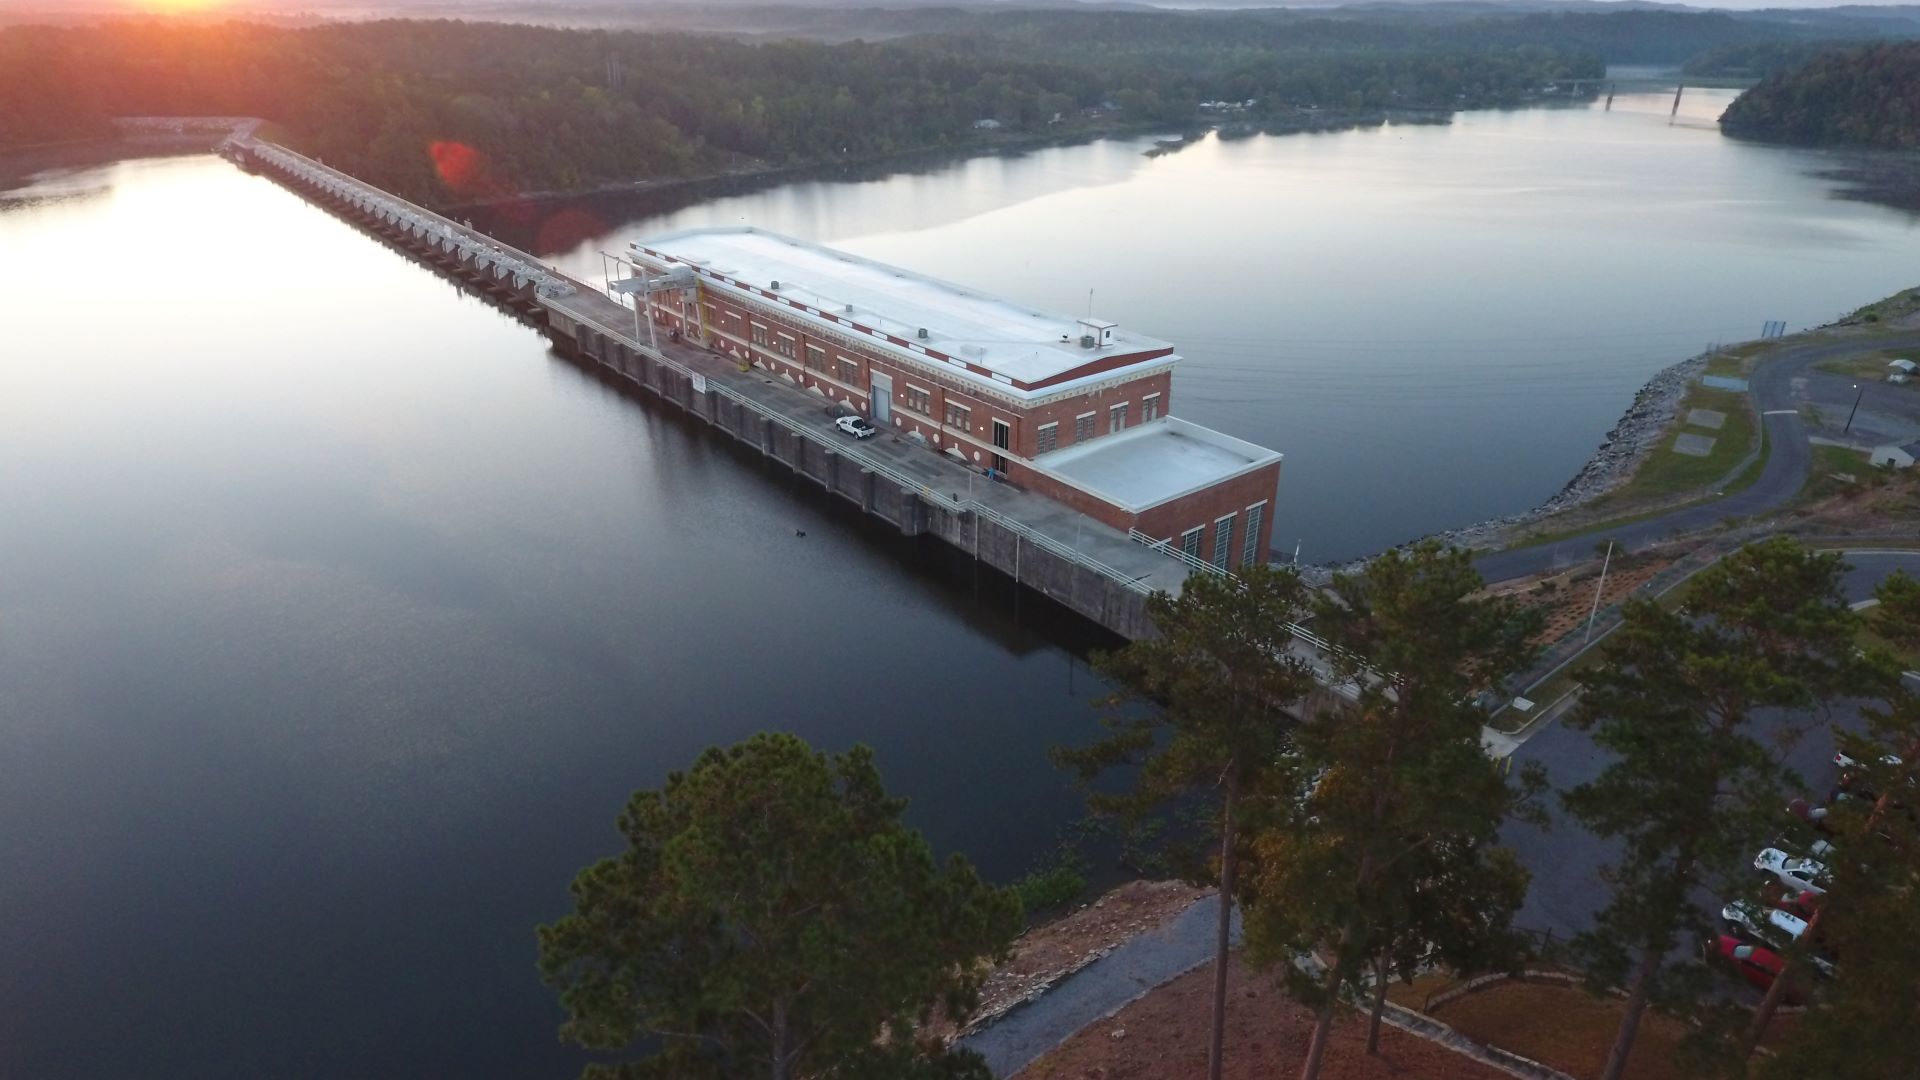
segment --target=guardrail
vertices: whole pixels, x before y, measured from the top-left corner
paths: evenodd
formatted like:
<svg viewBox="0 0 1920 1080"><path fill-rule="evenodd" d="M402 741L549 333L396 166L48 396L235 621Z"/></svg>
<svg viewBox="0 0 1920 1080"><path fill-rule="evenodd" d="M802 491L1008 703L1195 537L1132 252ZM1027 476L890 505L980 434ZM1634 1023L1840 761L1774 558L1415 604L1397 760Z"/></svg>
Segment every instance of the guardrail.
<svg viewBox="0 0 1920 1080"><path fill-rule="evenodd" d="M1236 582L1240 581L1238 576L1223 568L1200 559L1173 545L1172 539L1160 539L1130 528L1128 535L1134 541L1185 563L1193 570L1206 572ZM1309 645L1327 655L1350 660L1363 670L1371 672L1372 668L1362 658L1308 630L1302 624L1292 623L1287 627L1292 637Z"/></svg>
<svg viewBox="0 0 1920 1080"><path fill-rule="evenodd" d="M1191 570L1203 572L1232 579L1236 576L1223 568L1202 560L1180 548L1173 546L1172 540L1155 538L1131 527L1128 531L1129 538L1152 549L1186 563Z"/></svg>

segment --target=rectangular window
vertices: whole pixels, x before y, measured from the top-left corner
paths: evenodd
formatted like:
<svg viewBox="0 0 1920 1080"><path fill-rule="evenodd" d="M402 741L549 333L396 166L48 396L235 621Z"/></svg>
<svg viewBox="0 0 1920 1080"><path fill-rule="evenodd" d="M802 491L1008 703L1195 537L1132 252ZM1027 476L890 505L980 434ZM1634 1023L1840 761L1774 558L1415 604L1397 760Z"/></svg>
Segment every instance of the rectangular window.
<svg viewBox="0 0 1920 1080"><path fill-rule="evenodd" d="M842 356L837 359L838 375L841 381L853 385L859 385L860 383L858 363L846 357Z"/></svg>
<svg viewBox="0 0 1920 1080"><path fill-rule="evenodd" d="M1228 568L1231 551L1231 543L1234 515L1230 514L1218 519L1215 524L1215 539L1212 558L1213 565L1223 571Z"/></svg>
<svg viewBox="0 0 1920 1080"><path fill-rule="evenodd" d="M1156 393L1144 398L1142 404L1142 423L1156 419L1159 414L1161 395Z"/></svg>
<svg viewBox="0 0 1920 1080"><path fill-rule="evenodd" d="M823 348L808 344L806 348L806 367L812 370L825 372L826 368L826 354Z"/></svg>
<svg viewBox="0 0 1920 1080"><path fill-rule="evenodd" d="M795 358L797 354L796 343L794 338L783 333L778 335L775 347L777 352L790 359Z"/></svg>
<svg viewBox="0 0 1920 1080"><path fill-rule="evenodd" d="M1074 437L1076 443L1085 441L1093 436L1094 430L1094 414L1090 412L1076 417Z"/></svg>
<svg viewBox="0 0 1920 1080"><path fill-rule="evenodd" d="M752 343L763 347L769 345L769 337L767 327L754 322L751 326L751 339Z"/></svg>
<svg viewBox="0 0 1920 1080"><path fill-rule="evenodd" d="M1189 557L1197 560L1199 556L1200 545L1204 526L1191 529L1182 534L1180 545L1181 551Z"/></svg>
<svg viewBox="0 0 1920 1080"><path fill-rule="evenodd" d="M1126 427L1128 404L1123 403L1109 408L1109 433L1117 433Z"/></svg>
<svg viewBox="0 0 1920 1080"><path fill-rule="evenodd" d="M1043 425L1037 429L1036 442L1036 453L1043 454L1051 451L1057 448L1058 426L1057 422Z"/></svg>
<svg viewBox="0 0 1920 1080"><path fill-rule="evenodd" d="M949 402L945 409L946 425L964 430L971 431L970 422L970 408Z"/></svg>
<svg viewBox="0 0 1920 1080"><path fill-rule="evenodd" d="M1259 536L1265 506L1265 502L1247 507L1243 548L1242 565L1256 565L1264 560L1260 557L1262 553L1258 551Z"/></svg>
<svg viewBox="0 0 1920 1080"><path fill-rule="evenodd" d="M705 325L710 328L718 329L721 325L718 319L716 309L712 304L704 305Z"/></svg>
<svg viewBox="0 0 1920 1080"><path fill-rule="evenodd" d="M905 390L905 407L910 410L925 415L930 415L931 411L930 398L930 392L925 389L915 387L909 384Z"/></svg>

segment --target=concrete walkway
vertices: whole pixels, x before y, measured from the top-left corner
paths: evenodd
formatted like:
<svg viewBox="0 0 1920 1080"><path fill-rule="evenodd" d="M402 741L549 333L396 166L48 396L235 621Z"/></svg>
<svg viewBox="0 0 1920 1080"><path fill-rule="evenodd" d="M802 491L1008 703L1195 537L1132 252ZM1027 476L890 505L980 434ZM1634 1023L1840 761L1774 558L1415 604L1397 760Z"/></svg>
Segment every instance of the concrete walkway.
<svg viewBox="0 0 1920 1080"><path fill-rule="evenodd" d="M1051 988L1039 998L1006 1014L990 1027L961 1039L960 1044L983 1055L996 1077L1011 1076L1088 1025L1109 1016L1152 989L1212 960L1219 899L1215 895L1200 899L1161 928L1135 937ZM1233 941L1240 941L1239 914L1234 914Z"/></svg>

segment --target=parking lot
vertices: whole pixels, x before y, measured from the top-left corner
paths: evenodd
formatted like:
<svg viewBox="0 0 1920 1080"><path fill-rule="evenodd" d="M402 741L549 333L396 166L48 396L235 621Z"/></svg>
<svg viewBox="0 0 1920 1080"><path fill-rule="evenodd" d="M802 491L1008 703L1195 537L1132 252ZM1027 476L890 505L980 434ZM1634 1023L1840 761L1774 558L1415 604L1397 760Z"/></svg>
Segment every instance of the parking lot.
<svg viewBox="0 0 1920 1080"><path fill-rule="evenodd" d="M1561 813L1557 797L1549 797L1550 826L1509 825L1502 837L1534 875L1527 901L1516 924L1563 939L1590 927L1594 914L1608 902L1608 888L1600 876L1601 868L1614 857L1615 845L1591 834ZM1763 739L1785 737L1797 729L1804 731L1785 751L1784 760L1801 779L1813 801L1822 803L1837 779L1832 728L1850 729L1860 724L1860 702L1834 702L1823 714L1761 713L1755 720L1756 734ZM1512 755L1516 768L1529 761L1544 765L1555 792L1569 789L1595 777L1608 760L1587 735L1555 720L1528 738ZM1875 586L1898 569L1920 578L1920 552L1859 552L1846 555L1851 567L1843 583L1849 602L1870 600ZM1755 836L1754 852L1768 846L1771 836ZM1786 808L1782 806L1782 825L1786 824Z"/></svg>

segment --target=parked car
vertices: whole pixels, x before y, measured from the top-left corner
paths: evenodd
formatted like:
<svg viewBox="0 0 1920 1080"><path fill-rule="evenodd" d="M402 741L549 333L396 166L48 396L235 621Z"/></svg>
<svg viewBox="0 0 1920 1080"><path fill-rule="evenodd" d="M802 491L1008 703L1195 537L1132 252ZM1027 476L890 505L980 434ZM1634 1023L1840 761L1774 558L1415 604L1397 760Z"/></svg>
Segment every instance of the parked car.
<svg viewBox="0 0 1920 1080"><path fill-rule="evenodd" d="M1763 991L1769 989L1780 976L1785 966L1784 959L1777 953L1762 946L1744 942L1731 934L1722 934L1717 937L1716 948L1718 955L1735 968L1750 984ZM1795 985L1790 984L1782 997L1787 1004L1804 1004L1804 996Z"/></svg>
<svg viewBox="0 0 1920 1080"><path fill-rule="evenodd" d="M1808 931L1809 925L1806 920L1777 906L1762 907L1750 901L1737 900L1723 907L1722 917L1734 930L1735 935L1756 943L1773 947L1786 948L1798 942ZM1834 966L1830 957L1809 951L1808 959L1823 975L1832 976Z"/></svg>
<svg viewBox="0 0 1920 1080"><path fill-rule="evenodd" d="M1827 821L1830 811L1830 807L1813 805L1809 800L1796 798L1788 806L1789 812L1807 823L1822 834L1831 835L1831 828Z"/></svg>
<svg viewBox="0 0 1920 1080"><path fill-rule="evenodd" d="M1835 852L1835 846L1827 840L1815 837L1803 845L1799 844L1801 837L1778 835L1769 842L1770 846L1791 852L1801 851L1817 860L1831 860Z"/></svg>
<svg viewBox="0 0 1920 1080"><path fill-rule="evenodd" d="M865 439L876 435L879 430L862 417L855 415L850 415L837 418L834 423L839 430L858 439Z"/></svg>
<svg viewBox="0 0 1920 1080"><path fill-rule="evenodd" d="M1811 921L1814 911L1819 907L1823 894L1784 887L1773 902L1773 906L1805 920Z"/></svg>
<svg viewBox="0 0 1920 1080"><path fill-rule="evenodd" d="M1756 854L1753 864L1755 868L1775 877L1785 886L1798 891L1825 894L1825 866L1811 858L1790 855L1778 848L1769 847Z"/></svg>

